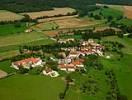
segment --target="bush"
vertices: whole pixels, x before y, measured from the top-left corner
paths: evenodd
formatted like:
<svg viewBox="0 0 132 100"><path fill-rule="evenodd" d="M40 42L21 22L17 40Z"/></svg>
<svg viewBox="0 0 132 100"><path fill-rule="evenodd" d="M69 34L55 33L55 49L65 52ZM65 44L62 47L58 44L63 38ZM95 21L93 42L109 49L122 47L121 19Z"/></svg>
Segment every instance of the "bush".
<svg viewBox="0 0 132 100"><path fill-rule="evenodd" d="M23 74L28 73L30 71L28 69L24 68L20 68L18 72L18 73Z"/></svg>
<svg viewBox="0 0 132 100"><path fill-rule="evenodd" d="M29 74L38 75L42 72L42 67L38 67L40 66L33 68L29 71Z"/></svg>

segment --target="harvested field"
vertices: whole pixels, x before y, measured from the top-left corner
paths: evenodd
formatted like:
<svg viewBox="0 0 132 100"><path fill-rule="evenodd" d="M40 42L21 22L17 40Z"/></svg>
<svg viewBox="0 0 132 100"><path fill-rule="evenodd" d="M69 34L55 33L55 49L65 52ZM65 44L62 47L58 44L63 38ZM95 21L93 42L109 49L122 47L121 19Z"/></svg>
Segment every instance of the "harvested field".
<svg viewBox="0 0 132 100"><path fill-rule="evenodd" d="M8 74L5 72L1 70L0 71L0 78L6 77Z"/></svg>
<svg viewBox="0 0 132 100"><path fill-rule="evenodd" d="M126 17L132 19L132 6L124 6L124 12Z"/></svg>
<svg viewBox="0 0 132 100"><path fill-rule="evenodd" d="M67 15L65 14L75 12L75 9L70 8L66 7L67 8L54 8L54 10L47 11L33 12L25 13L21 13L22 15L25 14L29 15L32 19L35 19L39 17L47 16L51 17L57 15Z"/></svg>
<svg viewBox="0 0 132 100"><path fill-rule="evenodd" d="M23 16L9 11L4 10L0 10L0 21L8 21L21 20L23 18L25 17Z"/></svg>

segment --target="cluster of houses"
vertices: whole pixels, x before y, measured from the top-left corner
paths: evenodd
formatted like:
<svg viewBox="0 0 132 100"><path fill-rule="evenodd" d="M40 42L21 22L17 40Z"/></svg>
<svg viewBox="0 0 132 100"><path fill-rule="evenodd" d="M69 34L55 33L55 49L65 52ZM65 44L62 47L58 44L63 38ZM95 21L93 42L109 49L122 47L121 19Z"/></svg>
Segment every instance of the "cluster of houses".
<svg viewBox="0 0 132 100"><path fill-rule="evenodd" d="M89 41L83 41L80 43L80 47L68 48L62 48L63 50L68 51L70 52L68 56L63 59L59 59L58 63L58 67L60 70L69 71L73 72L74 71L78 69L82 69L83 68L84 70L84 66L83 64L84 60L79 58L82 56L83 56L83 57L87 55L95 54L101 56L103 56L103 51L104 47L101 45L95 42L91 39L87 40ZM64 41L63 43L65 43Z"/></svg>
<svg viewBox="0 0 132 100"><path fill-rule="evenodd" d="M72 72L77 71L75 70L85 69L84 66L84 59L82 59L83 57L87 55L94 54L101 56L103 56L103 51L104 47L90 39L91 40L86 41L82 41L80 44L80 47L69 48L69 49L66 48L64 49L69 51L69 52L68 56L64 56L63 58L59 59L57 59L58 63L58 69L63 71ZM12 63L12 67L18 70L22 67L23 68L30 69L31 67L33 68L39 66L43 67L46 63L47 62L43 62L40 58L36 58L30 57L32 58L28 58L23 60L17 61ZM52 77L56 77L60 75L55 71L50 68L46 67L43 71L44 76L45 75L48 75ZM69 41L68 39L67 41ZM71 39L70 40L71 42Z"/></svg>

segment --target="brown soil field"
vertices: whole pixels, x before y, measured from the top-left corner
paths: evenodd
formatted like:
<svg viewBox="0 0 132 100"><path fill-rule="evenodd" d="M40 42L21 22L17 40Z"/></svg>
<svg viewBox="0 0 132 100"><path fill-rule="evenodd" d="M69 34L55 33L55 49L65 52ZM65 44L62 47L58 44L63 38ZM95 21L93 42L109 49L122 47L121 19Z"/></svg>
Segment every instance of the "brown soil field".
<svg viewBox="0 0 132 100"><path fill-rule="evenodd" d="M35 19L39 17L48 16L50 17L61 14L62 15L66 15L67 13L71 13L77 10L71 8L65 7L67 8L54 8L54 10L45 11L35 12L21 13L22 15L25 14L29 15L32 19Z"/></svg>
<svg viewBox="0 0 132 100"><path fill-rule="evenodd" d="M1 70L0 71L0 78L6 77L8 74L5 72Z"/></svg>
<svg viewBox="0 0 132 100"><path fill-rule="evenodd" d="M23 18L25 17L23 16L9 11L4 10L0 10L0 21L8 21L21 20Z"/></svg>
<svg viewBox="0 0 132 100"><path fill-rule="evenodd" d="M124 6L124 12L126 17L132 19L132 6Z"/></svg>

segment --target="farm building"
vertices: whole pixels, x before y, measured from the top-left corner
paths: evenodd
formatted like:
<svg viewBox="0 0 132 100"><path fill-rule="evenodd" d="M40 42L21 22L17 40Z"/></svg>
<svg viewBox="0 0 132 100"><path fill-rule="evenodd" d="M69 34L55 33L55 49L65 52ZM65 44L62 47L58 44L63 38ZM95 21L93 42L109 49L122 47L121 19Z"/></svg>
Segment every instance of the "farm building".
<svg viewBox="0 0 132 100"><path fill-rule="evenodd" d="M11 67L12 67L18 70L21 68L31 69L29 68L43 65L43 63L41 59L39 58L35 58L31 57L33 58L29 58L22 60L14 62L13 62Z"/></svg>

